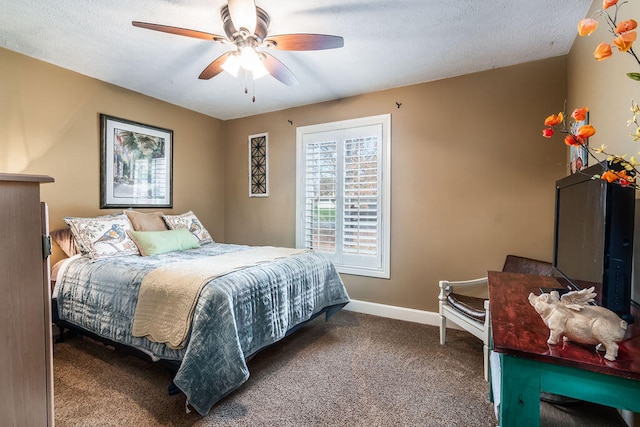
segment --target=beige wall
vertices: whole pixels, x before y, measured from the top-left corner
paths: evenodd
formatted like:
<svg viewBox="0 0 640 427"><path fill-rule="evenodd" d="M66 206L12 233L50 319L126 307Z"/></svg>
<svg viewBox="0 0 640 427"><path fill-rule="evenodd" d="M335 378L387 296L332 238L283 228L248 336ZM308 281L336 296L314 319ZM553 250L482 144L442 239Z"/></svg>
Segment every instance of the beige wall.
<svg viewBox="0 0 640 427"><path fill-rule="evenodd" d="M224 241L224 176L223 121L197 113L0 48L0 172L44 174L55 177L56 183L43 185L42 198L49 203L51 229L63 227L63 216L94 216L117 211L99 209L100 153L99 114L103 113L147 124L170 129L174 131L173 208L164 211L176 213L193 210L217 240ZM61 256L56 251L53 262Z"/></svg>
<svg viewBox="0 0 640 427"><path fill-rule="evenodd" d="M93 216L114 211L99 209L99 112L174 130L174 205L173 214L193 209L219 242L293 246L295 233L295 133L298 126L386 113L392 113L392 209L391 280L344 276L351 298L436 312L437 281L442 278L463 279L485 275L487 269L500 269L507 252L551 260L553 225L553 182L565 173L565 148L539 137L543 117L563 103L565 92L566 59L558 58L251 117L223 122L0 48L0 85L3 101L0 107L0 172L48 174L57 182L43 187L43 198L49 203L52 228L63 227L63 215ZM270 198L248 198L247 135L269 131L270 153Z"/></svg>
<svg viewBox="0 0 640 427"><path fill-rule="evenodd" d="M510 253L551 260L552 248L555 180L563 176L566 170L565 147L561 142L550 142L540 136L544 117L563 103L566 95L566 59L562 57L434 82L406 87L240 119L226 122L225 237L228 243L293 246L295 239L295 185L296 127L357 117L392 113L392 167L391 280L342 275L353 299L437 312L438 279L462 280L486 275L488 269L500 270L506 254ZM247 135L269 131L270 198L248 198Z"/></svg>

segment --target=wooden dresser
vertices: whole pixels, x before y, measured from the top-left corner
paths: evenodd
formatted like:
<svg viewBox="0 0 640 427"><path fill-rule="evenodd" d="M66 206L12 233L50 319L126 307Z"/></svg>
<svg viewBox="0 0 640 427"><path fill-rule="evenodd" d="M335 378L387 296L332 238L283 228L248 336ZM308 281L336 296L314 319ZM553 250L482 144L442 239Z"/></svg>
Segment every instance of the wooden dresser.
<svg viewBox="0 0 640 427"><path fill-rule="evenodd" d="M48 222L46 205L40 201L40 187L42 183L53 182L53 178L46 176L7 174L0 173L0 299L2 306L0 313L0 426L53 426L53 362L51 328L51 301L49 284L48 251L47 245L43 243L48 235Z"/></svg>

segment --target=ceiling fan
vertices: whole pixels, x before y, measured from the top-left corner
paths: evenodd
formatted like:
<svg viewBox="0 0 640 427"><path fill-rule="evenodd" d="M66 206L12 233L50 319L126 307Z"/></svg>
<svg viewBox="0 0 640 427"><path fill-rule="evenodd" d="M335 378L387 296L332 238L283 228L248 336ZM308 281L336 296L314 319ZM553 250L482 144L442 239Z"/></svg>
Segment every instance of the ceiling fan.
<svg viewBox="0 0 640 427"><path fill-rule="evenodd" d="M344 39L339 36L320 34L289 34L268 36L268 30L270 19L266 11L256 6L254 0L228 0L228 4L221 9L221 16L226 37L200 31L164 25L135 21L131 24L137 27L184 36L235 45L237 49L225 53L218 57L205 68L199 76L200 79L208 80L224 71L228 72L237 77L241 70L250 73L253 79L269 74L284 84L291 86L297 85L298 81L292 72L281 62L263 49L274 49L296 51L304 51L340 48L344 46Z"/></svg>

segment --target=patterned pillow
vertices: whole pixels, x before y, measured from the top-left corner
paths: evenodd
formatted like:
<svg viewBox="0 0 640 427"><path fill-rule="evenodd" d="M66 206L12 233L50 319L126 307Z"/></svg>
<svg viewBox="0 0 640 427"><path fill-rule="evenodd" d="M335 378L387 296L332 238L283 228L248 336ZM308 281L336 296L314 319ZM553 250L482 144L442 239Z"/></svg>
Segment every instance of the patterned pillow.
<svg viewBox="0 0 640 427"><path fill-rule="evenodd" d="M180 215L163 215L163 218L169 229L173 229L186 228L197 238L200 245L209 243L213 243L212 237L193 212L191 211Z"/></svg>
<svg viewBox="0 0 640 427"><path fill-rule="evenodd" d="M139 255L139 252L135 244L128 235L126 231L132 228L129 220L125 214L108 215L91 218L65 217L64 220L69 226L82 253L93 258L112 256L135 255Z"/></svg>

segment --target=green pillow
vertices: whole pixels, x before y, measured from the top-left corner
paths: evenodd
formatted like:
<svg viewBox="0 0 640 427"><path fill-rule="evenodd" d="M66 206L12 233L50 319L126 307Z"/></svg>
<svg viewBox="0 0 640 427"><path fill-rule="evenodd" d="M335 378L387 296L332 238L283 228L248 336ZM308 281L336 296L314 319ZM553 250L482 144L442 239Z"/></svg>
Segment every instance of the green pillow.
<svg viewBox="0 0 640 427"><path fill-rule="evenodd" d="M190 249L199 248L200 246L196 237L187 229L180 229L161 231L139 231L127 230L128 233L138 248L142 256L150 256L175 251L180 251Z"/></svg>

